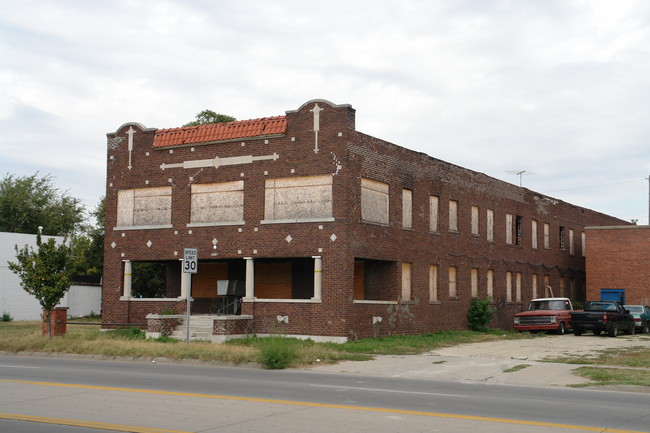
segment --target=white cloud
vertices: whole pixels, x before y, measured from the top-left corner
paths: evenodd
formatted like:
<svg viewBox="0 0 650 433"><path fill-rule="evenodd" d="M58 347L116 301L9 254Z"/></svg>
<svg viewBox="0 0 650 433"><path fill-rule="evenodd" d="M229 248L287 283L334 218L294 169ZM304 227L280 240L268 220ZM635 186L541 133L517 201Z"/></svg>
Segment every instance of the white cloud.
<svg viewBox="0 0 650 433"><path fill-rule="evenodd" d="M51 173L69 186L72 196L102 196L106 135L127 121L136 121L150 127L171 127L183 124L206 107L242 119L282 114L315 97L352 105L357 111L357 130L430 155L517 184L520 179L506 171L525 170L538 174L524 175L523 185L541 192L556 191L559 198L619 216L647 221L647 177L650 172L650 109L646 101L650 86L650 4L642 1L427 1L351 2L336 0L325 3L293 1L155 1L119 0L96 2L68 1L7 0L0 18L2 59L0 63L0 172Z"/></svg>

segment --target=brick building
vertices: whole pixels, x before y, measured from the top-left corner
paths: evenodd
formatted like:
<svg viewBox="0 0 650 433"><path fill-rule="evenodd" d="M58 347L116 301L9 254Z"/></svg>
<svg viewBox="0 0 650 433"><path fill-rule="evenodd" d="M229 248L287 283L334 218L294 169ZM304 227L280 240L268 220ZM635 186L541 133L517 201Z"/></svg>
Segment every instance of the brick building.
<svg viewBox="0 0 650 433"><path fill-rule="evenodd" d="M221 330L226 320L244 319L247 327L232 333L283 334L340 341L357 338L466 328L466 314L471 298L492 298L497 311L494 325L511 328L511 317L531 298L548 294L585 298L584 226L625 224L621 220L554 199L355 131L355 109L323 100L313 100L281 116L219 124L156 130L129 122L108 135L105 262L103 318L105 328L112 323L144 323L148 313L183 312L191 284L192 313L221 314ZM155 296L134 294L131 288L145 262L165 269ZM180 269L185 247L198 248L198 273L191 278Z"/></svg>
<svg viewBox="0 0 650 433"><path fill-rule="evenodd" d="M619 301L623 303L632 304L650 305L650 226L623 225L618 226L586 227L586 249L587 255L586 266L587 284L586 299L591 300L598 300L603 299Z"/></svg>

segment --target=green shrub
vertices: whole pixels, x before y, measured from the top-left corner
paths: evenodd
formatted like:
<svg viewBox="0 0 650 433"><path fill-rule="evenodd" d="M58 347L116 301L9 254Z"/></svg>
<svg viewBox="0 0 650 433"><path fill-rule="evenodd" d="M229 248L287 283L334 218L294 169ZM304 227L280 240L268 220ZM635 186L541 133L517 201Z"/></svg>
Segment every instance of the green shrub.
<svg viewBox="0 0 650 433"><path fill-rule="evenodd" d="M121 338L130 340L134 340L145 339L146 335L144 331L139 328L135 327L130 327L126 329L117 329L110 331L107 336L117 338Z"/></svg>
<svg viewBox="0 0 650 433"><path fill-rule="evenodd" d="M489 330L488 326L492 319L494 311L490 304L490 299L481 300L479 299L472 299L470 305L468 313L468 321L469 327L472 331L485 332Z"/></svg>
<svg viewBox="0 0 650 433"><path fill-rule="evenodd" d="M1 317L0 320L0 321L4 322L8 322L13 321L13 317L7 312L3 312Z"/></svg>
<svg viewBox="0 0 650 433"><path fill-rule="evenodd" d="M298 358L298 344L293 340L280 337L271 337L263 339L265 340L260 346L259 362L265 369L284 369L290 367L294 361Z"/></svg>

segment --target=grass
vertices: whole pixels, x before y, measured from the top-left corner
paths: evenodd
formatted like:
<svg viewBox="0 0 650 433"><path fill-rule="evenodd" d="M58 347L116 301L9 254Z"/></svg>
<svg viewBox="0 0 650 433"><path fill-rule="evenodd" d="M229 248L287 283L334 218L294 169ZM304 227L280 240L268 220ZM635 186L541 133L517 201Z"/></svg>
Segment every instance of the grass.
<svg viewBox="0 0 650 433"><path fill-rule="evenodd" d="M409 355L458 344L521 338L531 338L526 334L521 334L510 331L493 331L486 333L467 331L446 331L432 334L408 336L400 336L352 341L344 344L326 343L316 343L311 340L301 340L279 336L266 338L235 339L223 344L215 344L208 342L192 342L188 344L164 337L159 339L145 339L144 332L136 328L101 332L98 326L68 325L66 334L60 337L48 338L41 335L40 322L21 322L0 322L0 351L19 352L71 353L119 358L167 358L177 360L190 359L208 362L220 362L234 364L258 363L267 368L301 367L322 363L328 364L344 360L370 360L374 355L387 354ZM83 318L84 323L95 321L99 326L100 319Z"/></svg>
<svg viewBox="0 0 650 433"><path fill-rule="evenodd" d="M519 364L507 369L503 370L504 373L509 373L518 371L526 368L532 366L529 364Z"/></svg>
<svg viewBox="0 0 650 433"><path fill-rule="evenodd" d="M643 347L633 347L626 349L610 349L601 351L593 356L547 358L545 361L584 365L591 365L587 367L581 367L573 371L578 375L589 379L593 382L571 386L577 387L594 386L612 386L629 385L650 387L650 370L634 369L632 368L643 368L650 369L650 350ZM647 341L650 337L646 336L634 336L641 341ZM610 366L623 368L606 368L593 366Z"/></svg>
<svg viewBox="0 0 650 433"><path fill-rule="evenodd" d="M650 387L650 371L646 370L638 370L622 368L581 367L574 371L580 376L590 379L591 383L572 385L574 387L597 386L614 386L621 385Z"/></svg>

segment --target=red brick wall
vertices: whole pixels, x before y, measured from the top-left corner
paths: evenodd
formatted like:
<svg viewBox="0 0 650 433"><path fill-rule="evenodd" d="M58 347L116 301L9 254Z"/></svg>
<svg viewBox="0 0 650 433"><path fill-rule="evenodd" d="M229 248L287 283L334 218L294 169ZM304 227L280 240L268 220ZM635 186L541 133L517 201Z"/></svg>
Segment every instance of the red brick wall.
<svg viewBox="0 0 650 433"><path fill-rule="evenodd" d="M591 300L600 299L600 289L625 289L626 303L635 304L650 305L650 226L626 226L624 227L611 227L591 228L586 231L586 241L587 259L586 263L587 275L587 298Z"/></svg>
<svg viewBox="0 0 650 433"><path fill-rule="evenodd" d="M486 298L486 271L494 270L494 307L498 310L493 325L511 328L512 316L532 297L531 285L532 273L539 274L538 295L542 296L544 275L549 275L551 284L556 291L561 277L576 280L576 297L583 298L584 264L579 237L586 225L621 224L620 220L547 197L354 131L354 109L321 102L319 150L314 153L313 101L294 112L287 112L287 136L258 140L245 139L209 145L152 150L154 132L133 124L122 127L108 139L124 137L124 141L108 149L107 171L105 263L103 298L104 322L143 322L147 313L160 312L166 305L178 310L185 306L162 301L118 301L122 291L122 260L181 260L184 246L198 248L200 261L210 260L323 256L323 290L321 303L268 302L243 302L241 313L252 315L254 332L336 336L354 338L466 328L466 314L470 299L470 268L479 268L479 298ZM266 179L333 174L333 214L336 222L263 224ZM185 227L190 218L190 188L193 183L244 181L244 226ZM172 229L115 231L118 189L172 186ZM354 259L392 261L390 277L375 285L384 293L365 293L374 299L397 301L401 293L401 261L412 262L411 300L400 304L371 304L354 302ZM390 224L386 225L361 223L360 182L361 176L389 184ZM275 161L264 160L247 164L198 169L177 168L161 170L160 165L191 160L247 155L268 155L276 152L280 157ZM505 213L523 216L523 245L505 245ZM505 272L522 273L522 302L506 303ZM402 188L413 190L413 229L402 229ZM429 233L429 195L440 196L440 232ZM559 226L575 231L575 255L559 250ZM439 265L438 303L429 302L429 265ZM458 200L458 232L448 232L448 200ZM448 298L448 266L457 266L457 298ZM480 235L470 235L471 205L480 207ZM486 209L494 209L494 244L486 241ZM133 168L129 171L126 132L131 125L136 131L132 156ZM530 219L538 220L538 249L531 249ZM543 248L543 223L551 225L551 248ZM278 323L277 315L289 316L289 324ZM381 322L373 325L372 317L383 317ZM218 250L213 249L212 238L218 239Z"/></svg>

